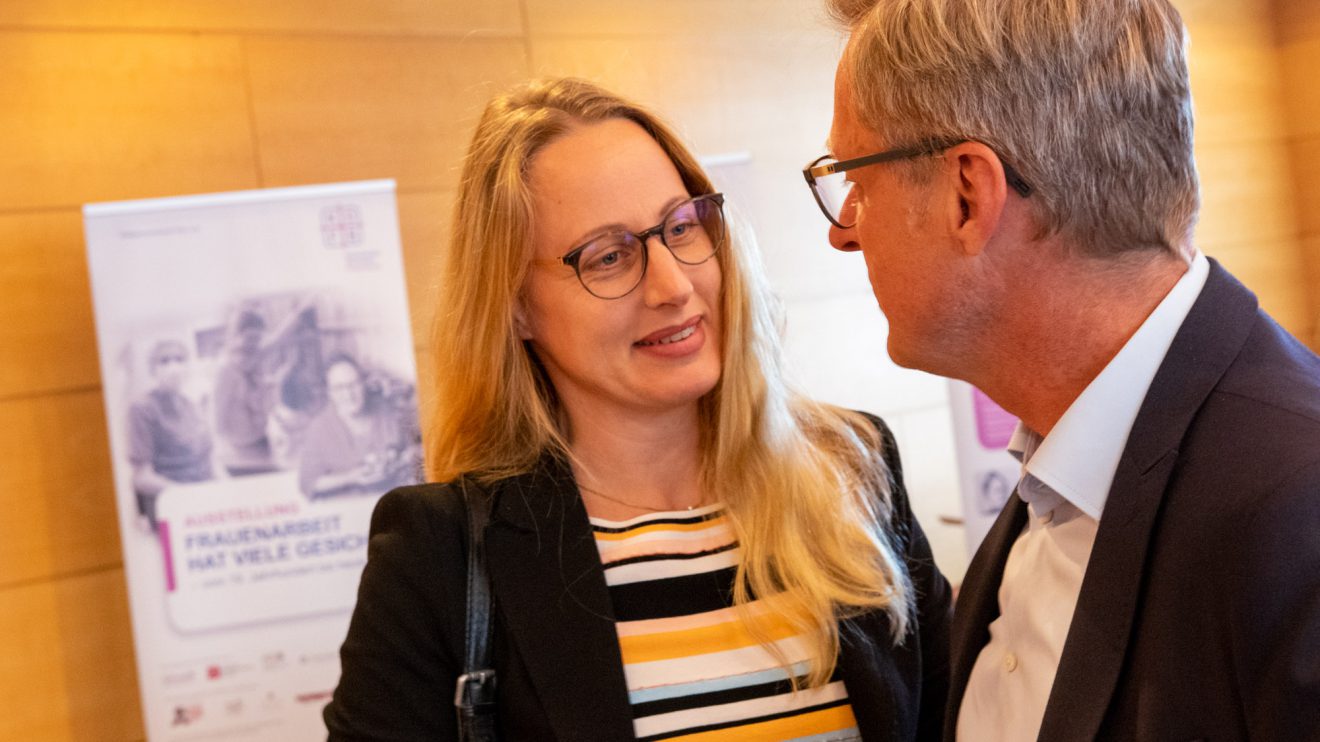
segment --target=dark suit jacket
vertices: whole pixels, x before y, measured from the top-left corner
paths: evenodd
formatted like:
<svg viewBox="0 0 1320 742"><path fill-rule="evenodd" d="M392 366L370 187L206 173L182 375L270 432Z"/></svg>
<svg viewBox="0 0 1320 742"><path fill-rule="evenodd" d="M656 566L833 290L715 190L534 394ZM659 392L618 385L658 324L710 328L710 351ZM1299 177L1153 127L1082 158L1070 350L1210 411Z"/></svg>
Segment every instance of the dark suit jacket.
<svg viewBox="0 0 1320 742"><path fill-rule="evenodd" d="M488 489L494 507L485 538L496 608L494 649L500 726L508 740L633 740L632 719L608 590L587 516L569 469L549 458L533 473L504 480ZM341 651L343 675L324 715L332 740L455 740L453 693L464 655L466 521L461 498L453 485L426 485L397 489L382 498L373 516L368 560L349 632ZM894 521L905 546L906 563L916 588L917 630L900 647L890 648L888 619L879 612L844 621L840 665L859 726L866 740L936 739L940 731L947 688L947 650L950 591L933 562L929 546L909 507L893 437L882 425L887 457L895 478Z"/></svg>
<svg viewBox="0 0 1320 742"><path fill-rule="evenodd" d="M1207 283L1177 335L1141 407L1115 475L1088 564L1039 737L1042 741L1320 740L1320 360L1258 309L1255 297L1213 261ZM945 727L945 739L953 741L957 714L975 658L988 640L988 626L998 615L997 594L1009 550L1026 522L1026 505L1014 494L973 559L959 597L953 629L950 708Z"/></svg>

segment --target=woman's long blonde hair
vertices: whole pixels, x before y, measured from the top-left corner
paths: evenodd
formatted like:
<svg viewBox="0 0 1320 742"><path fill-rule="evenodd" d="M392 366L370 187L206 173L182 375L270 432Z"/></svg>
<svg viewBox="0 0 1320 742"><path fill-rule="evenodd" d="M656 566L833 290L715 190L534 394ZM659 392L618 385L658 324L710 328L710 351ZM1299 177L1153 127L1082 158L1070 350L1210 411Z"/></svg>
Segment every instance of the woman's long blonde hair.
<svg viewBox="0 0 1320 742"><path fill-rule="evenodd" d="M894 643L901 642L908 628L912 592L891 526L890 479L876 428L862 416L805 399L790 389L784 379L775 305L749 238L733 227L727 245L717 253L722 271L722 379L700 402L703 486L721 497L743 551L735 583L734 604L743 608L756 596L813 641L814 656L806 683L813 686L826 682L834 670L839 647L838 619L878 609L888 613ZM589 82L570 78L529 82L491 100L481 118L463 167L434 340L436 385L434 423L429 435L428 475L437 482L466 474L487 482L530 471L545 453L572 459L554 389L529 348L515 331L514 312L530 262L533 214L527 171L538 150L577 124L616 118L631 120L647 131L670 157L691 196L713 192L713 186L692 154L656 115ZM765 636L745 612L750 631ZM782 663L786 658L765 640Z"/></svg>

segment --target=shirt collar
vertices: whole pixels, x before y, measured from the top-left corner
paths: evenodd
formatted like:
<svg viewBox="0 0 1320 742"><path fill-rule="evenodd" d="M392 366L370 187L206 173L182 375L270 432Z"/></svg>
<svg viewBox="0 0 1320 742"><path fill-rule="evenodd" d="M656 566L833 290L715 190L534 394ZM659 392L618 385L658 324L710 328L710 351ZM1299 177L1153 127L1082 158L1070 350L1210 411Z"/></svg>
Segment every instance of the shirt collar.
<svg viewBox="0 0 1320 742"><path fill-rule="evenodd" d="M1174 338L1203 287L1209 272L1208 259L1198 251L1189 268L1112 360L1077 397L1044 439L1020 423L1008 448L1023 464L1024 486L1032 477L1092 518L1099 520L1130 432L1144 398ZM1022 486L1023 499L1031 500Z"/></svg>

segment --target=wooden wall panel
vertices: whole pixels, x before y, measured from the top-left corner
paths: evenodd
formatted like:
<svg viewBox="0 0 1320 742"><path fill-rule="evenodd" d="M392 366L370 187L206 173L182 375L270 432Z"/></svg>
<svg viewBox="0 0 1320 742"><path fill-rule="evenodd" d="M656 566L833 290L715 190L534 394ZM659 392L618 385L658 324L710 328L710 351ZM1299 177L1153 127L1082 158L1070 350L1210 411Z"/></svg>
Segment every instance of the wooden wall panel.
<svg viewBox="0 0 1320 742"><path fill-rule="evenodd" d="M0 739L34 741L61 740L141 740L143 735L127 601L122 570L112 569L75 577L0 590L0 636L4 636L4 650L0 652L0 697L5 698L5 712L0 715Z"/></svg>
<svg viewBox="0 0 1320 742"><path fill-rule="evenodd" d="M1282 83L1285 95L1289 134L1294 137L1320 137L1320 7L1316 7L1315 35L1308 38L1296 38L1284 43L1281 52ZM1313 168L1317 163L1309 163Z"/></svg>
<svg viewBox="0 0 1320 742"><path fill-rule="evenodd" d="M241 46L236 38L148 34L0 33L0 96L8 113L5 136L0 137L0 162L5 163L5 177L0 180L0 210L77 205L88 202L254 187L256 182L244 82Z"/></svg>
<svg viewBox="0 0 1320 742"><path fill-rule="evenodd" d="M549 34L574 36L613 35L663 36L701 41L713 34L740 33L761 36L779 33L794 35L810 34L827 25L823 2L804 2L800 0L722 0L716 3L705 0L634 0L624 3L613 0L526 0L528 32L533 35Z"/></svg>
<svg viewBox="0 0 1320 742"><path fill-rule="evenodd" d="M116 566L122 562L105 419L100 392L85 392L19 398L0 402L0 511L6 514L0 521L0 587Z"/></svg>
<svg viewBox="0 0 1320 742"><path fill-rule="evenodd" d="M1256 23L1270 23L1274 17L1273 0L1172 0L1174 6L1178 9L1187 25L1192 28L1194 34L1198 28L1206 24L1238 25Z"/></svg>
<svg viewBox="0 0 1320 742"><path fill-rule="evenodd" d="M1298 239L1290 238L1279 243L1264 240L1205 248L1206 254L1218 260L1232 273L1257 295L1261 307L1286 329L1300 339L1306 340L1312 324L1306 285L1297 278L1304 273L1303 248Z"/></svg>
<svg viewBox="0 0 1320 742"><path fill-rule="evenodd" d="M1273 30L1267 18L1250 23L1228 24L1221 22L1206 22L1191 29L1192 39L1189 55L1189 62L1196 118L1196 141L1200 145L1283 139L1286 135L1286 120L1283 114L1283 86L1279 74L1279 53L1273 42Z"/></svg>
<svg viewBox="0 0 1320 742"><path fill-rule="evenodd" d="M1196 155L1202 186L1203 204L1196 234L1196 243L1209 247L1247 242L1280 244L1286 240L1296 238L1297 227L1286 141L1252 142L1198 146Z"/></svg>
<svg viewBox="0 0 1320 742"><path fill-rule="evenodd" d="M72 210L7 214L0 213L0 293L5 321L0 323L0 400L31 393L95 386L99 383L98 361L80 212Z"/></svg>
<svg viewBox="0 0 1320 742"><path fill-rule="evenodd" d="M494 92L527 75L523 44L514 41L469 39L463 41L263 38L248 41L253 107L264 185L286 185L375 178L396 178L401 190L447 190L455 187L457 167L484 103Z"/></svg>
<svg viewBox="0 0 1320 742"><path fill-rule="evenodd" d="M1309 295L1309 313L1312 329L1309 339L1314 348L1320 349L1320 159L1320 80L1320 5L1313 0L1276 0L1278 35L1281 41L1281 67L1290 137L1290 157L1298 210L1298 218L1306 270L1303 274Z"/></svg>
<svg viewBox="0 0 1320 742"><path fill-rule="evenodd" d="M440 270L448 245L454 195L449 192L400 193L398 203L409 303L415 346L430 345L435 310L438 301L443 301L440 282Z"/></svg>
<svg viewBox="0 0 1320 742"><path fill-rule="evenodd" d="M123 28L222 31L382 33L399 34L467 34L473 32L513 34L521 30L517 0L485 0L478 2L463 0L286 0L275 2L268 0L168 0L116 0L6 0L0 7L0 26L119 29Z"/></svg>
<svg viewBox="0 0 1320 742"><path fill-rule="evenodd" d="M1320 135L1296 138L1289 143L1288 147L1292 168L1291 172L1293 180L1299 230L1303 236L1320 236L1320 158ZM1320 57L1315 63L1320 66Z"/></svg>

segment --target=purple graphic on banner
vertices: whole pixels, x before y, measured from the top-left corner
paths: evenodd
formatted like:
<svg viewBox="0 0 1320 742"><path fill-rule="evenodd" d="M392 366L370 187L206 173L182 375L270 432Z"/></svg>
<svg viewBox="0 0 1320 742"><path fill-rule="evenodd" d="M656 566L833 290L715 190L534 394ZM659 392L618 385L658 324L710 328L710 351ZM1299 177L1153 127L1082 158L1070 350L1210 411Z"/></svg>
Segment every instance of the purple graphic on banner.
<svg viewBox="0 0 1320 742"><path fill-rule="evenodd" d="M163 558L165 571L166 587L167 592L175 592L176 586L173 559L170 543L170 537L169 523L161 520L158 524L158 533L163 553Z"/></svg>
<svg viewBox="0 0 1320 742"><path fill-rule="evenodd" d="M1018 419L1004 410L980 390L972 388L974 414L978 439L982 447L988 450L1002 450L1007 446L1017 425Z"/></svg>

